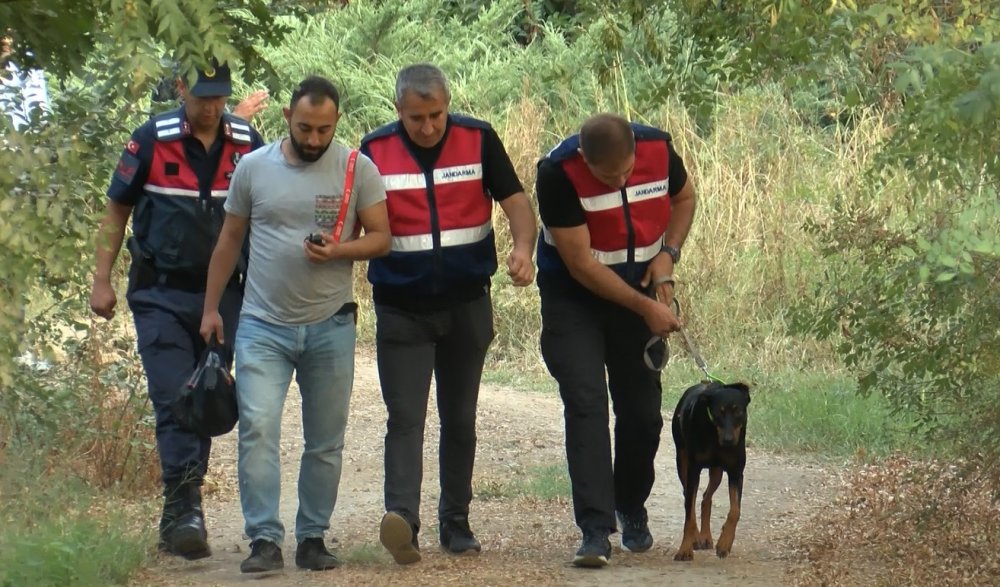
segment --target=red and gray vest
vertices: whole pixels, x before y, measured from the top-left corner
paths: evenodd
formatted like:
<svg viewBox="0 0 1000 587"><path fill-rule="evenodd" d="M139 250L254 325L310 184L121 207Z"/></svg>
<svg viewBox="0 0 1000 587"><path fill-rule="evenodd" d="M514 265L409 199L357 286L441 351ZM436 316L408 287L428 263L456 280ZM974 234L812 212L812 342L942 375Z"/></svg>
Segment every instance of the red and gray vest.
<svg viewBox="0 0 1000 587"><path fill-rule="evenodd" d="M560 165L574 188L584 211L591 242L591 253L595 259L611 268L628 283L636 286L642 278L649 263L661 250L662 240L671 216L670 194L668 190L669 168L669 134L654 128L633 124L636 142L635 166L624 187L615 190L594 177L579 152L579 134L569 137L552 150L545 159ZM568 273L548 230L543 225L538 248L538 269L540 273Z"/></svg>
<svg viewBox="0 0 1000 587"><path fill-rule="evenodd" d="M493 199L486 192L483 181L483 131L489 124L469 117L450 115L440 154L433 169L422 169L401 135L405 131L398 122L387 125L369 134L362 140L361 150L377 164L385 185L392 242L390 255L369 260L368 278L376 286L405 287L417 294L435 294L456 283L487 283L497 267L494 234L492 224Z"/></svg>
<svg viewBox="0 0 1000 587"><path fill-rule="evenodd" d="M180 109L154 117L151 122L155 131L155 138L148 176L133 213L133 232L145 252L152 257L156 271L205 274L225 215L223 207L228 191L231 177L240 158L252 150L252 133L246 121L228 114L223 115L223 144L221 156L211 185L201 189L196 175L187 162L182 139L192 132Z"/></svg>

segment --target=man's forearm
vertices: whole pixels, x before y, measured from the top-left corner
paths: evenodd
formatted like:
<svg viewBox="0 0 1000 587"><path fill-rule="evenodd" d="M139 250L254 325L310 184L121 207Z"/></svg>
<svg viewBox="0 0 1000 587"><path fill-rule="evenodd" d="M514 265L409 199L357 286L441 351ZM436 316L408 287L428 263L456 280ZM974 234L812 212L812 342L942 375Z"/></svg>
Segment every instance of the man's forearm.
<svg viewBox="0 0 1000 587"><path fill-rule="evenodd" d="M696 197L689 181L671 203L671 217L664 238L664 244L680 249L685 242L691 227L696 209Z"/></svg>
<svg viewBox="0 0 1000 587"><path fill-rule="evenodd" d="M389 232L385 231L366 232L360 238L340 244L337 249L337 258L354 261L359 260L364 260L387 255L391 246L391 240Z"/></svg>
<svg viewBox="0 0 1000 587"><path fill-rule="evenodd" d="M121 246L124 239L125 227L131 212L131 208L113 202L109 202L107 210L100 223L95 250L96 264L94 278L98 280L110 280L111 272L115 262L120 252Z"/></svg>
<svg viewBox="0 0 1000 587"><path fill-rule="evenodd" d="M204 311L208 312L217 310L224 290L234 272L241 249L242 242L234 243L220 239L210 259L207 278Z"/></svg>
<svg viewBox="0 0 1000 587"><path fill-rule="evenodd" d="M534 212L528 199L523 193L517 193L500 203L508 219L514 248L524 250L530 255L534 250L537 239L537 226Z"/></svg>
<svg viewBox="0 0 1000 587"><path fill-rule="evenodd" d="M583 262L572 265L566 264L571 276L594 294L631 310L642 316L645 307L650 303L652 299L633 288L618 276L613 270L591 258Z"/></svg>

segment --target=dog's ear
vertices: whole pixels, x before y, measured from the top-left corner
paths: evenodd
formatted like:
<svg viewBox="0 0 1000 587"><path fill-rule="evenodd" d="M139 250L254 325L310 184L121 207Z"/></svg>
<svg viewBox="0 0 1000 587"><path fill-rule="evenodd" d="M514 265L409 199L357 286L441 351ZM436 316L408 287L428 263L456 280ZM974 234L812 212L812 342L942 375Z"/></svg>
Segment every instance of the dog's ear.
<svg viewBox="0 0 1000 587"><path fill-rule="evenodd" d="M730 385L730 387L740 390L744 395L746 399L747 404L751 403L750 402L750 390L748 385L742 382L738 382Z"/></svg>
<svg viewBox="0 0 1000 587"><path fill-rule="evenodd" d="M692 417L696 414L703 413L710 405L710 395L708 389L703 389L696 393L687 406L687 411L688 417Z"/></svg>

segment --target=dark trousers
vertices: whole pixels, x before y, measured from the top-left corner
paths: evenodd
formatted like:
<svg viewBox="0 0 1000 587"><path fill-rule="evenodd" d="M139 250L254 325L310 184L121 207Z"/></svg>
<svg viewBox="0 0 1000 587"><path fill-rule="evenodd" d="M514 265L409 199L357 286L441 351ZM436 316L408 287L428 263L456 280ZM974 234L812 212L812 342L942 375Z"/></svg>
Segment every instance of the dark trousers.
<svg viewBox="0 0 1000 587"><path fill-rule="evenodd" d="M437 382L437 402L441 425L439 455L440 481L439 520L467 518L472 495L472 479L476 447L476 409L483 366L488 348L494 337L491 298L487 295L443 310L427 312L413 312L386 305L376 304L377 328L377 361L383 396L388 412L387 432L385 438L385 510L398 512L418 530L420 526L419 509L422 478L422 450L428 398L432 372Z"/></svg>
<svg viewBox="0 0 1000 587"><path fill-rule="evenodd" d="M661 385L658 373L647 368L642 359L645 344L652 335L641 317L623 307L592 296L571 295L543 289L541 293L542 328L541 348L544 361L557 382L564 405L567 456L577 525L584 531L616 531L615 509L630 516L643 512L655 478L653 461L658 448L663 421L661 413ZM613 465L609 432L608 394L609 390L615 414L615 456Z"/></svg>
<svg viewBox="0 0 1000 587"><path fill-rule="evenodd" d="M164 485L168 490L182 484L200 486L207 470L211 441L187 430L174 417L170 406L179 396L180 390L190 377L206 346L199 333L205 294L154 286L129 292L128 300L135 324L139 352L147 378L149 396L153 405L156 422L155 432ZM231 367L233 355L232 348L242 302L242 290L234 285L225 290L220 307L225 329L224 356Z"/></svg>

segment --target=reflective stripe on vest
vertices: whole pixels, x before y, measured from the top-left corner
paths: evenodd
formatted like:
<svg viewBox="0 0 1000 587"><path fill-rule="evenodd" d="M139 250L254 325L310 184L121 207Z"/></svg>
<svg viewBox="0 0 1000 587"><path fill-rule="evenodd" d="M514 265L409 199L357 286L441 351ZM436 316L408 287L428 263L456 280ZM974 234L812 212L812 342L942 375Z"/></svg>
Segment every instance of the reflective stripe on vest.
<svg viewBox="0 0 1000 587"><path fill-rule="evenodd" d="M612 251L602 251L591 248L591 255L599 262L605 265L614 265L626 263L628 260L628 248L625 248ZM661 242L659 241L644 247L636 247L634 254L634 262L646 262L651 260L661 251ZM549 245L555 247L555 242L547 227L543 226L542 231L544 242Z"/></svg>
<svg viewBox="0 0 1000 587"><path fill-rule="evenodd" d="M475 243L483 240L488 237L492 227L492 223L488 222L482 225L475 227L446 230L440 232L441 248L450 247ZM431 234L419 235L392 237L392 250L403 252L428 251L433 249L433 239Z"/></svg>

